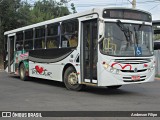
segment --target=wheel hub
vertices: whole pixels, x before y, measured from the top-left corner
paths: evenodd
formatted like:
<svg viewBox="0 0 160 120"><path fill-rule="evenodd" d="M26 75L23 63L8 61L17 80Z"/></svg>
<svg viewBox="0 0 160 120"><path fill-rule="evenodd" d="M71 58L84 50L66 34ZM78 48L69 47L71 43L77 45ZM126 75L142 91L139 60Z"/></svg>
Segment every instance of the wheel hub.
<svg viewBox="0 0 160 120"><path fill-rule="evenodd" d="M71 85L76 85L78 82L78 78L76 73L71 73L70 75L69 73L68 79L68 83Z"/></svg>
<svg viewBox="0 0 160 120"><path fill-rule="evenodd" d="M24 68L22 67L20 71L20 74L23 79L24 77Z"/></svg>

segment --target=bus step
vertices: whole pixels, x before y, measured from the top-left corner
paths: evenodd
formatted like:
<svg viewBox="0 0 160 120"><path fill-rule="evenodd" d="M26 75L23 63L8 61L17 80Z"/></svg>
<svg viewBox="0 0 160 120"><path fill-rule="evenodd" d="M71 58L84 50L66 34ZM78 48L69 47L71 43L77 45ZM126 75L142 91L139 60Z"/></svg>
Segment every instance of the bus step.
<svg viewBox="0 0 160 120"><path fill-rule="evenodd" d="M81 84L92 86L96 86L98 85L94 83L90 83L82 82Z"/></svg>

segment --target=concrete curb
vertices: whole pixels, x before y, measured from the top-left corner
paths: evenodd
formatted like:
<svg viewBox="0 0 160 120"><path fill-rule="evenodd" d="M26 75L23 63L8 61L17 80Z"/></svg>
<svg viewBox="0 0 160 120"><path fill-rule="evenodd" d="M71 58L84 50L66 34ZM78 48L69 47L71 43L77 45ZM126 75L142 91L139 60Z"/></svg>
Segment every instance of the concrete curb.
<svg viewBox="0 0 160 120"><path fill-rule="evenodd" d="M156 77L155 76L155 80L160 80L160 78Z"/></svg>
<svg viewBox="0 0 160 120"><path fill-rule="evenodd" d="M0 68L0 72L3 72L5 70L1 69Z"/></svg>

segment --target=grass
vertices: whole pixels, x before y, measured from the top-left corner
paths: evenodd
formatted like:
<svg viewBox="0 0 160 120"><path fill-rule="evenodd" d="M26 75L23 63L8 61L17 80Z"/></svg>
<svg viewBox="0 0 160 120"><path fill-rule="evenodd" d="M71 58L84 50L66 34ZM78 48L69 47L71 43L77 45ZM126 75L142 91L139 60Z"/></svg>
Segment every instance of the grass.
<svg viewBox="0 0 160 120"><path fill-rule="evenodd" d="M155 77L160 78L160 75L158 74L156 74Z"/></svg>

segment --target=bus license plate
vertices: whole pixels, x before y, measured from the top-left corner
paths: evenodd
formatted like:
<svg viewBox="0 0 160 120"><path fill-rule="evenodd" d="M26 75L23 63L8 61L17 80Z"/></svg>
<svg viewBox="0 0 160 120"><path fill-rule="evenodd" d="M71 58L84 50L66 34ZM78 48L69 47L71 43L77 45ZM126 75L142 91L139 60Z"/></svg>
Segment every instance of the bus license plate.
<svg viewBox="0 0 160 120"><path fill-rule="evenodd" d="M132 76L131 79L134 80L140 80L140 76Z"/></svg>

